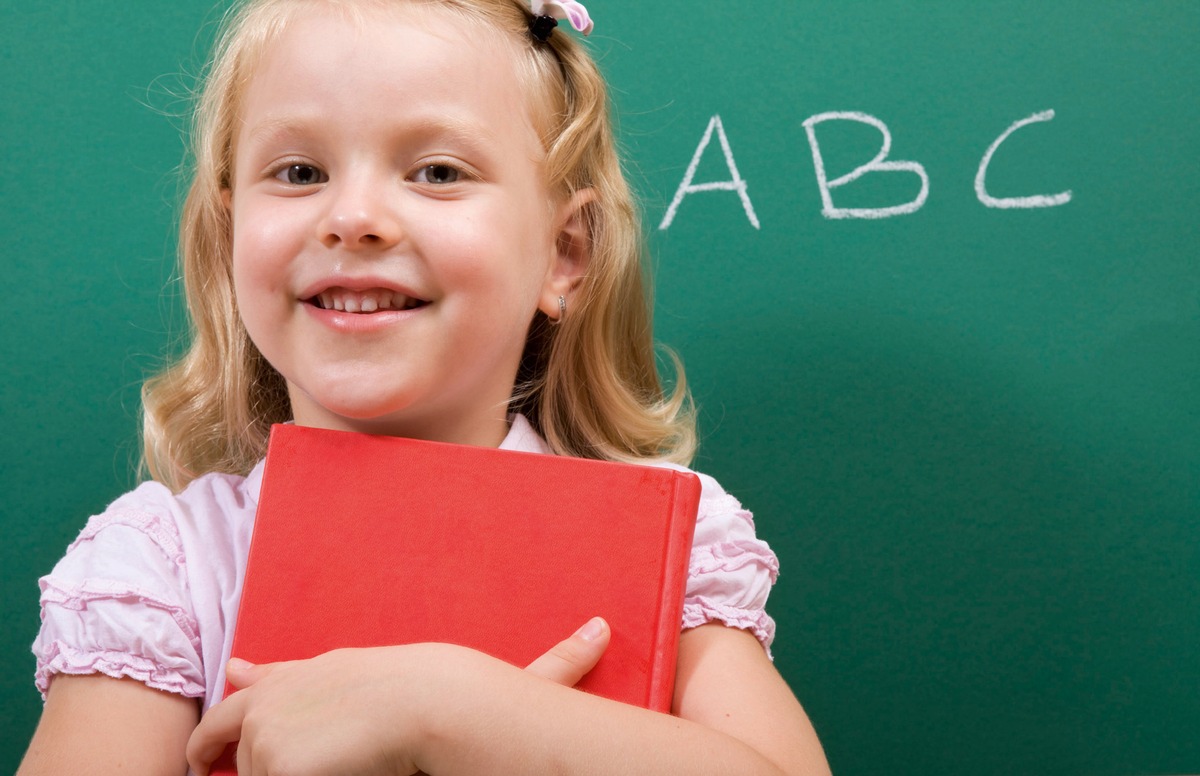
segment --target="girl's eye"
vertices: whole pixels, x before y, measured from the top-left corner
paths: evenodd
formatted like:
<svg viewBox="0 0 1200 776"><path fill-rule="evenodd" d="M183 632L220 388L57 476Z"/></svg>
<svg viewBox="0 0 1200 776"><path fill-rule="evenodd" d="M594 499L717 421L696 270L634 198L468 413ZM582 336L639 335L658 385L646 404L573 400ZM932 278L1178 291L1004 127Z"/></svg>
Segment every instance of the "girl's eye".
<svg viewBox="0 0 1200 776"><path fill-rule="evenodd" d="M451 165L443 164L431 164L417 170L414 178L417 182L435 184L447 184L457 182L460 176L459 170Z"/></svg>
<svg viewBox="0 0 1200 776"><path fill-rule="evenodd" d="M327 178L323 172L314 166L306 164L294 164L279 172L276 177L292 185L307 186L326 182Z"/></svg>

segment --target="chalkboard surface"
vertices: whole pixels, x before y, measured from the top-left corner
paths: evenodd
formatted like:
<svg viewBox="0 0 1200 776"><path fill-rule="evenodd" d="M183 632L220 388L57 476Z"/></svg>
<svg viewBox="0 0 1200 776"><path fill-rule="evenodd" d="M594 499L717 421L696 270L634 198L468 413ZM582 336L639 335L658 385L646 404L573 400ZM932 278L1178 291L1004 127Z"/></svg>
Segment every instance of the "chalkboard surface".
<svg viewBox="0 0 1200 776"><path fill-rule="evenodd" d="M593 0L594 47L611 77L633 180L644 196L657 296L656 336L682 354L702 414L704 443L699 463L745 502L784 563L770 609L779 621L776 660L811 715L839 775L1200 773L1200 229L1200 46L1200 9L1191 2L995 2L743 3ZM28 646L37 631L37 584L87 518L133 483L138 383L181 338L178 289L170 284L185 92L219 16L205 0L111 4L48 0L0 9L0 231L7 288L0 337L2 583L0 771L14 770L39 713Z"/></svg>

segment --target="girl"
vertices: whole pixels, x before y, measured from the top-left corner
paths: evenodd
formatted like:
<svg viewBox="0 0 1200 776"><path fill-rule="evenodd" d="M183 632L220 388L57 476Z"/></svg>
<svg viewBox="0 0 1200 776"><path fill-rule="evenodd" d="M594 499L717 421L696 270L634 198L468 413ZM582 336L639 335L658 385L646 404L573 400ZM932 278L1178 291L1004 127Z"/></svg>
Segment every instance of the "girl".
<svg viewBox="0 0 1200 776"><path fill-rule="evenodd" d="M145 459L153 478L94 518L43 585L43 627L35 646L46 709L20 773L205 773L228 741L240 740L237 766L242 774L579 773L826 773L825 760L810 724L765 653L774 627L762 608L776 563L738 503L705 477L683 623L673 715L656 714L570 689L598 658L610 634L596 619L524 671L468 649L434 644L333 652L297 663L253 666L231 658L230 644L269 425L278 422L625 461L687 463L695 443L683 387L666 398L657 379L641 273L636 215L616 158L601 76L581 46L548 18L552 14L587 32L587 12L570 0L533 9L519 0L252 0L230 17L200 98L195 135L196 171L184 213L181 249L194 342L184 358L145 386ZM242 690L217 704L225 677Z"/></svg>

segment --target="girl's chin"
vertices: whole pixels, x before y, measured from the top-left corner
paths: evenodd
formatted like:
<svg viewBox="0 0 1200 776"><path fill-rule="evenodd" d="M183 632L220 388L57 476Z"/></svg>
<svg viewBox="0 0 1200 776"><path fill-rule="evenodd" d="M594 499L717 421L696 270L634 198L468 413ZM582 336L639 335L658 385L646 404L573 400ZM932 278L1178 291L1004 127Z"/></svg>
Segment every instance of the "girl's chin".
<svg viewBox="0 0 1200 776"><path fill-rule="evenodd" d="M387 413L377 413L357 411L351 409L338 412L312 413L297 412L293 420L296 425L321 429L400 436L405 436L404 431L414 425Z"/></svg>
<svg viewBox="0 0 1200 776"><path fill-rule="evenodd" d="M412 416L406 412L386 413L354 413L353 409L336 412L327 410L320 412L297 411L292 419L296 425L330 430L400 437L479 446L498 446L508 433L508 422L506 414L488 418L481 422L452 422L440 417L425 418Z"/></svg>

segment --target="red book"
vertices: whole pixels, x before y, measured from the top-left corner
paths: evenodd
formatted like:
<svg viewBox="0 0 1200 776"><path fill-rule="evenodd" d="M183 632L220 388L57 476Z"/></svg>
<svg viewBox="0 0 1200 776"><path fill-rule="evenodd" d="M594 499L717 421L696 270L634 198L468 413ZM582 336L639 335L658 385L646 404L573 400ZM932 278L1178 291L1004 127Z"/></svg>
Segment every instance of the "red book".
<svg viewBox="0 0 1200 776"><path fill-rule="evenodd" d="M601 661L577 686L584 691L662 712L670 712L688 564L700 493L698 477L670 469L282 425L272 428L232 655L257 663L308 658L336 648L431 642L463 644L523 668L597 614L608 620L613 636ZM224 759L215 767L213 773L233 773L232 761Z"/></svg>

